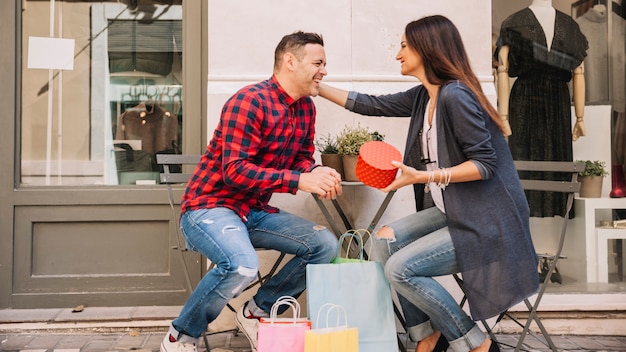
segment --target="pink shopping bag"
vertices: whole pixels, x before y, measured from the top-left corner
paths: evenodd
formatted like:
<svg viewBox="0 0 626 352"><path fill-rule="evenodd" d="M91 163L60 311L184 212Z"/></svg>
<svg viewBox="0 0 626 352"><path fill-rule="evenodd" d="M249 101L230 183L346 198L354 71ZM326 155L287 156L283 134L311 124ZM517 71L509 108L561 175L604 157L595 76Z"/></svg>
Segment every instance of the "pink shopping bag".
<svg viewBox="0 0 626 352"><path fill-rule="evenodd" d="M261 319L258 330L257 352L304 352L304 335L306 331L311 329L311 323L309 319L300 318L300 308L299 304L295 298L288 296L283 296L276 301L272 307L269 319ZM293 311L293 318L278 318L278 308L282 305L287 305L291 307Z"/></svg>

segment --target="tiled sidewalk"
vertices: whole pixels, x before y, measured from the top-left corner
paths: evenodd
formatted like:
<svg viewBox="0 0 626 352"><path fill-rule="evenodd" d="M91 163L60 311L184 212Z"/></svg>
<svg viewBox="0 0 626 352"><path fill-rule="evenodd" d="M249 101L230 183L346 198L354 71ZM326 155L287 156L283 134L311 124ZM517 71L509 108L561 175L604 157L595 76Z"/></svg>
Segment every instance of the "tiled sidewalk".
<svg viewBox="0 0 626 352"><path fill-rule="evenodd" d="M0 310L0 352L60 352L159 351L161 341L172 318L178 314L180 307L89 307L76 314L69 309ZM552 335L553 340L559 351L619 351L626 352L626 336L606 336ZM211 352L250 352L251 348L245 336L240 333L226 332L208 335ZM497 339L502 343L501 351L514 351L507 345L516 346L518 335L496 334ZM528 335L525 340L527 351L549 351L549 349ZM409 352L413 352L416 346L403 335L401 337ZM206 351L203 342L197 350Z"/></svg>
<svg viewBox="0 0 626 352"><path fill-rule="evenodd" d="M145 332L139 332L134 329L127 332L105 333L87 333L83 332L58 334L49 332L0 334L0 351L7 352L13 351L28 352L87 352L130 351L153 352L159 351L160 342L164 335L163 331ZM553 336L554 341L560 351L626 351L626 337L596 336ZM208 336L211 352L250 352L251 348L243 334L220 333ZM546 347L531 339L527 339L529 351L550 351ZM496 335L500 342L512 345L516 343L518 337L514 335ZM415 343L408 342L407 347L408 351L414 351ZM511 347L501 346L501 351L514 351ZM200 344L198 351L206 351L204 344Z"/></svg>

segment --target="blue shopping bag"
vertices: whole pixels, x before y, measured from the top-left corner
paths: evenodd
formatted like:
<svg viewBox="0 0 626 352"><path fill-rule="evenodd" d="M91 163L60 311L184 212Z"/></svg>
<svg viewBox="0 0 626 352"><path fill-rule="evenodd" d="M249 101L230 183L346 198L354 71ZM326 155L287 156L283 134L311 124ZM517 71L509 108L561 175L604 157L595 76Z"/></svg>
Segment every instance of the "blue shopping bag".
<svg viewBox="0 0 626 352"><path fill-rule="evenodd" d="M348 326L358 328L359 346L359 352L392 352L398 350L395 319L390 286L384 275L383 268L380 263L371 261L353 261L328 264L309 264L306 269L307 297L307 310L314 329L320 328L316 325L318 311L324 305L330 303L342 306L346 311L348 318ZM361 247L364 242L356 240ZM344 240L340 238L340 242Z"/></svg>

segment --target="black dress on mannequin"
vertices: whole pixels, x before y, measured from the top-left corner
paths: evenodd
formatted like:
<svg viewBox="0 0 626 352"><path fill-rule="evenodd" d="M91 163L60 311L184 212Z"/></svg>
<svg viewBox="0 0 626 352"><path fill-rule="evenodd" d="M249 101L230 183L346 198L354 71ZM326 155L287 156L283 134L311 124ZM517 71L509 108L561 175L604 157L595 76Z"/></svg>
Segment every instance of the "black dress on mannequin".
<svg viewBox="0 0 626 352"><path fill-rule="evenodd" d="M578 24L569 16L557 10L555 20L554 36L550 48L546 42L546 36L541 25L531 9L526 8L513 14L503 21L496 47L496 59L501 46L509 46L509 76L517 78L511 89L509 104L509 118L512 134L509 138L509 144L514 160L573 161L572 140L571 105L570 93L567 83L572 79L573 71L583 62L588 46L587 40L580 30ZM535 192L527 192L532 217L549 217L563 213L563 202L558 194L545 196Z"/></svg>

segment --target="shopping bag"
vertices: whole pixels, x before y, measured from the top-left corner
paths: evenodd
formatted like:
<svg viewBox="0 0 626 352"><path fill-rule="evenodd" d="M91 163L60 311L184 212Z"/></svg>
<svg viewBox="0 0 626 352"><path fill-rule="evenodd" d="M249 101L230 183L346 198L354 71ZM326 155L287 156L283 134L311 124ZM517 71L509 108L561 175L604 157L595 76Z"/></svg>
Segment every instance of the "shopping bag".
<svg viewBox="0 0 626 352"><path fill-rule="evenodd" d="M257 352L304 352L304 333L311 328L310 324L301 320L299 316L300 308L298 303L293 297L287 296L282 296L273 305L270 312L270 317L268 320L264 319L260 321L258 327L257 348ZM293 311L293 316L290 322L285 321L279 322L277 317L278 313L278 308L283 305L287 305L291 307Z"/></svg>
<svg viewBox="0 0 626 352"><path fill-rule="evenodd" d="M312 326L311 321L306 317L301 317L301 311L299 303L294 297L288 296L281 296L276 302L287 302L291 303L294 310L295 320L295 324L303 324L309 327L309 330ZM261 323L268 323L272 322L276 324L294 324L294 318L284 317L275 317L272 321L272 317L261 317L260 320Z"/></svg>
<svg viewBox="0 0 626 352"><path fill-rule="evenodd" d="M316 320L319 309L326 303L330 303L342 306L346 310L348 318L348 326L357 328L359 339L359 351L363 352L398 351L395 319L390 286L384 275L382 264L378 262L361 260L341 263L323 264L309 264L306 269L307 299L307 309L310 319L313 323L313 329L317 329ZM362 241L355 240L362 247Z"/></svg>
<svg viewBox="0 0 626 352"><path fill-rule="evenodd" d="M333 262L334 263L361 262L365 260L364 255L364 235L370 237L371 235L368 230L360 229L362 230L349 230L340 236L337 254ZM350 239L349 240L345 249L347 255L343 256L342 252L346 239ZM358 254L355 258L351 258L350 255L355 250ZM356 243L356 246L353 246L353 239ZM370 253L371 251L371 245L370 247Z"/></svg>
<svg viewBox="0 0 626 352"><path fill-rule="evenodd" d="M347 315L345 310L342 306L331 304L324 304L318 312L317 317L316 329L305 331L305 345L304 352L359 352L358 339L358 328L350 328L347 324ZM320 324L319 318L325 315L325 324ZM334 325L332 322L331 313L335 313L336 317ZM343 316L343 325L339 325ZM325 309L325 314L322 313Z"/></svg>

